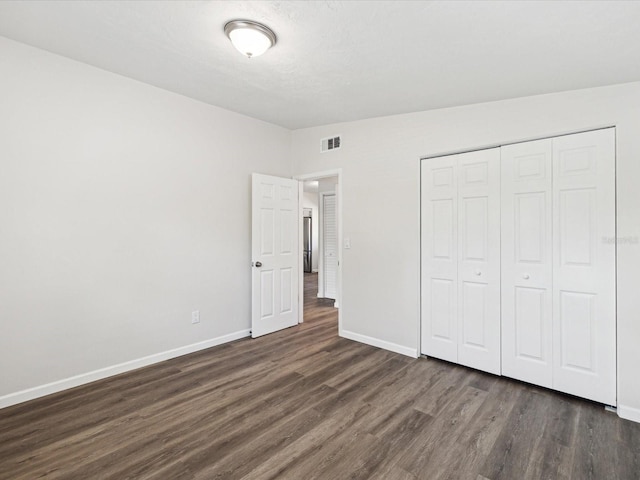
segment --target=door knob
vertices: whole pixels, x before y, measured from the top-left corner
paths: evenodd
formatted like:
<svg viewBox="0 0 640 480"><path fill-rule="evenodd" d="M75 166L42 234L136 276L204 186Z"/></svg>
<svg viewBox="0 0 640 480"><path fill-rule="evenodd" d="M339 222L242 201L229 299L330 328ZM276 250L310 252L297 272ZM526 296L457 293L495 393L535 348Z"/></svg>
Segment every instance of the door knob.
<svg viewBox="0 0 640 480"><path fill-rule="evenodd" d="M530 277L530 275L528 274L524 274L523 277L525 279L529 279Z"/></svg>
<svg viewBox="0 0 640 480"><path fill-rule="evenodd" d="M255 262L255 266L259 268L260 266L261 268L262 264L260 261L256 261L258 262Z"/></svg>
<svg viewBox="0 0 640 480"><path fill-rule="evenodd" d="M477 276L481 276L482 274L483 273L479 270L478 269L475 273Z"/></svg>

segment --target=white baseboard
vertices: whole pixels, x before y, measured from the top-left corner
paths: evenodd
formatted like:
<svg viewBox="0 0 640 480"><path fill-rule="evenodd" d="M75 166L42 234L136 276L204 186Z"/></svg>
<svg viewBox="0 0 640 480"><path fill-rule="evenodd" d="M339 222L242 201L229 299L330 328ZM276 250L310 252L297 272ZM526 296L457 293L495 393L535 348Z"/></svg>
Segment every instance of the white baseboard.
<svg viewBox="0 0 640 480"><path fill-rule="evenodd" d="M640 409L636 408L628 407L619 404L617 407L617 413L619 417L625 419L636 422L640 423Z"/></svg>
<svg viewBox="0 0 640 480"><path fill-rule="evenodd" d="M250 330L247 329L204 341L151 355L119 364L100 369L32 388L13 393L0 397L0 408L3 408L89 383L126 372L212 347L250 336Z"/></svg>
<svg viewBox="0 0 640 480"><path fill-rule="evenodd" d="M418 350L416 349L400 345L364 335L344 330L339 330L339 336L362 343L377 347L414 358L418 358Z"/></svg>

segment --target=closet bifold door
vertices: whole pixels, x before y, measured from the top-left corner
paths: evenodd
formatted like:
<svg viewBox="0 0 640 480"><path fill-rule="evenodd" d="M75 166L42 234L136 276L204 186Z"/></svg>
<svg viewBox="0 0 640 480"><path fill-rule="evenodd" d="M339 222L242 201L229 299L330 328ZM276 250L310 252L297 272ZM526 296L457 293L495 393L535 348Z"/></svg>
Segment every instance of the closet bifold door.
<svg viewBox="0 0 640 480"><path fill-rule="evenodd" d="M553 325L553 388L568 393L611 405L616 405L616 330L615 209L615 130L611 128L584 133L553 138L553 211Z"/></svg>
<svg viewBox="0 0 640 480"><path fill-rule="evenodd" d="M552 196L552 165L553 147L551 138L501 147L501 181L502 293L502 375L550 388L552 387L552 296Z"/></svg>
<svg viewBox="0 0 640 480"><path fill-rule="evenodd" d="M422 329L421 348L423 354L455 362L491 373L500 374L500 149L494 148L422 161L421 195L422 279Z"/></svg>
<svg viewBox="0 0 640 480"><path fill-rule="evenodd" d="M458 361L457 346L457 252L457 156L451 156L422 160L421 165L421 353L430 356L453 362Z"/></svg>
<svg viewBox="0 0 640 480"><path fill-rule="evenodd" d="M501 374L500 313L500 148L495 148L458 155L458 359L458 363L495 374Z"/></svg>

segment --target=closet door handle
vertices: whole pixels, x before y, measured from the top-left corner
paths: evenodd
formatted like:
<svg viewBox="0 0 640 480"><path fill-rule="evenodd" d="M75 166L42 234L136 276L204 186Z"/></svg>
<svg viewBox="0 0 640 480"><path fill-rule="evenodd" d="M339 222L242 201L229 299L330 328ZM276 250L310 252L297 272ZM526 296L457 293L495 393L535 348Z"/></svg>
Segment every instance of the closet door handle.
<svg viewBox="0 0 640 480"><path fill-rule="evenodd" d="M528 274L523 274L523 278L526 280L530 278L530 275Z"/></svg>
<svg viewBox="0 0 640 480"><path fill-rule="evenodd" d="M477 276L481 276L482 274L483 273L479 270L478 269L475 273Z"/></svg>

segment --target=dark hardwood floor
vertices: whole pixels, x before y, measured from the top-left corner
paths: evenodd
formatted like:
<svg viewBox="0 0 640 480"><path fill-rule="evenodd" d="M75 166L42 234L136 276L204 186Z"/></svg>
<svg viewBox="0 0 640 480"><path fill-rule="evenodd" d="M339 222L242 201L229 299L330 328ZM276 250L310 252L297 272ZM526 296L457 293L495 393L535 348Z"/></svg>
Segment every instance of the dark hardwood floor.
<svg viewBox="0 0 640 480"><path fill-rule="evenodd" d="M620 419L599 405L432 359L413 359L337 337L337 314L332 301L315 299L315 275L307 275L305 324L260 338L237 341L30 402L0 410L0 478L5 479L230 479L445 479L600 479L640 479L640 425Z"/></svg>

